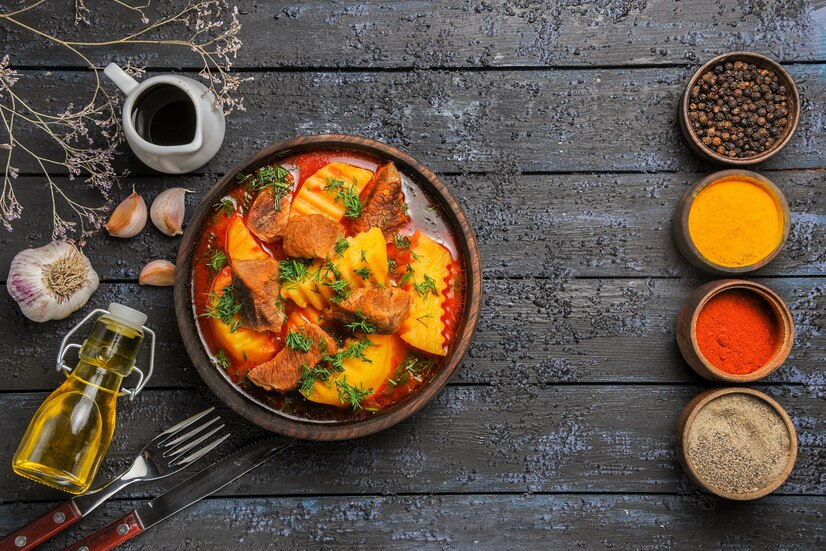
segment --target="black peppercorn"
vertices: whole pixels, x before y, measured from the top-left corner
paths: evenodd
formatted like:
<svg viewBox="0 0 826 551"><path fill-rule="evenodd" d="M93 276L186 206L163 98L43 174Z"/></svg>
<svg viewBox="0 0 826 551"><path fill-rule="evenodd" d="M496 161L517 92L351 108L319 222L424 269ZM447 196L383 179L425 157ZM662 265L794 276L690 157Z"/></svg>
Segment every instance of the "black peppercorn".
<svg viewBox="0 0 826 551"><path fill-rule="evenodd" d="M755 156L772 147L784 133L790 121L785 87L776 73L751 63L736 61L718 64L701 75L690 89L689 118L691 129L704 145L722 155L742 158Z"/></svg>

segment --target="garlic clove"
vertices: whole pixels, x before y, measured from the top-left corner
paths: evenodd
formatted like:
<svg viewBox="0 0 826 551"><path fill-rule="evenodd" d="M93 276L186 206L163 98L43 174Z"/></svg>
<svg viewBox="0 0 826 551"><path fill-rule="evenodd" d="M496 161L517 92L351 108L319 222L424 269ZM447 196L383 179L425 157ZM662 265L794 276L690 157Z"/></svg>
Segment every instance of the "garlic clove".
<svg viewBox="0 0 826 551"><path fill-rule="evenodd" d="M13 258L10 268L7 283L8 292L18 304L23 314L28 318L37 322L62 319L83 306L98 286L99 279L87 257L72 244L65 241L54 241L42 247L23 250Z"/></svg>
<svg viewBox="0 0 826 551"><path fill-rule="evenodd" d="M110 235L121 238L128 238L133 237L142 231L146 224L147 220L147 207L144 199L133 190L133 193L121 202L114 210L109 220L105 226Z"/></svg>
<svg viewBox="0 0 826 551"><path fill-rule="evenodd" d="M150 211L150 217L155 226L163 233L169 236L173 236L182 234L182 224L184 219L185 209L185 194L194 192L184 188L177 187L168 189L160 193L153 202Z"/></svg>
<svg viewBox="0 0 826 551"><path fill-rule="evenodd" d="M147 263L141 271L139 277L139 283L142 285L165 286L170 286L174 284L175 268L175 264L166 260L157 259Z"/></svg>

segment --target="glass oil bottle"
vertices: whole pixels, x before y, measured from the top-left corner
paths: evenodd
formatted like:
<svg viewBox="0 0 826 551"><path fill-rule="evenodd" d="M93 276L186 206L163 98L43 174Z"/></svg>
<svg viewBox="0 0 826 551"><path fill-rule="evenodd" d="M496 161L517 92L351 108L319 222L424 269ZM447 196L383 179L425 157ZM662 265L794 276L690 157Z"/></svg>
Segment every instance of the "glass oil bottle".
<svg viewBox="0 0 826 551"><path fill-rule="evenodd" d="M117 396L125 394L134 396L147 383L152 371L151 358L149 371L146 378L134 363L146 332L151 336L154 357L154 335L144 324L147 315L128 307L112 303L107 310L96 310L90 314L65 336L58 357L58 369L68 372L67 380L46 399L36 412L13 458L12 467L17 474L38 482L75 494L81 494L89 489L112 439L115 426ZM92 330L83 344L66 344L70 337L86 322L96 316ZM62 359L69 348L79 348L79 361L74 369L68 368ZM133 390L121 390L122 380L134 370L139 374L140 380Z"/></svg>

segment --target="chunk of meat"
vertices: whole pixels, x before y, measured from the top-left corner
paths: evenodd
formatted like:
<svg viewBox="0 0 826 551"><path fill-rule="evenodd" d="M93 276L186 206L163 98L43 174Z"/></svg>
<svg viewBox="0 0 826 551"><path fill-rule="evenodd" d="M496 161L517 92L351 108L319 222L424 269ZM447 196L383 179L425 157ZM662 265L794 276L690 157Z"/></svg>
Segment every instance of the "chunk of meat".
<svg viewBox="0 0 826 551"><path fill-rule="evenodd" d="M379 227L385 235L392 233L407 223L410 219L407 210L401 176L394 163L390 162L378 167L373 177L366 187L363 202L364 206L360 217L355 220L352 226L353 230L357 232L367 231L373 227Z"/></svg>
<svg viewBox="0 0 826 551"><path fill-rule="evenodd" d="M346 299L332 306L332 317L343 324L365 322L375 327L376 333L381 334L388 334L396 332L409 309L411 299L409 293L403 289L386 287L386 288L358 288Z"/></svg>
<svg viewBox="0 0 826 551"><path fill-rule="evenodd" d="M299 333L311 339L312 343L310 350L306 352L286 346L273 358L257 366L248 372L248 379L256 385L269 390L287 391L297 388L303 375L305 367L311 369L322 360L325 355L335 354L338 350L335 341L322 329L317 325L309 322L297 329Z"/></svg>
<svg viewBox="0 0 826 551"><path fill-rule="evenodd" d="M236 299L242 306L240 312L243 324L248 328L258 331L280 331L285 318L285 311L284 302L280 295L281 284L279 277L280 272L279 263L270 257L266 259L240 260L233 261L231 267L232 271L233 287Z"/></svg>
<svg viewBox="0 0 826 551"><path fill-rule="evenodd" d="M288 195L280 195L280 203L276 206L276 194L272 186L268 186L260 191L250 207L246 222L247 227L261 240L265 242L270 242L283 235L288 224L291 206L291 201ZM293 176L288 176L291 183Z"/></svg>
<svg viewBox="0 0 826 551"><path fill-rule="evenodd" d="M290 221L285 231L283 246L285 254L290 257L307 258L324 258L330 255L337 241L345 236L345 231L342 225L325 216L316 214L294 216Z"/></svg>

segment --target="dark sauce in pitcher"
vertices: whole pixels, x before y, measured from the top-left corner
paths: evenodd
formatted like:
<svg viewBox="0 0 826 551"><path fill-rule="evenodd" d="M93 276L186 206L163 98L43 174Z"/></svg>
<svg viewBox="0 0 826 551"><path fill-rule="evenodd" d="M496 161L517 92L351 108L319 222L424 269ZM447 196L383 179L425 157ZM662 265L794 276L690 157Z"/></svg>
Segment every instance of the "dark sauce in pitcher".
<svg viewBox="0 0 826 551"><path fill-rule="evenodd" d="M135 101L132 111L132 120L139 135L145 140L151 143L162 146L171 146L184 145L192 142L195 136L196 124L196 116L195 107L189 95L178 87L168 84L159 84L148 89Z"/></svg>

